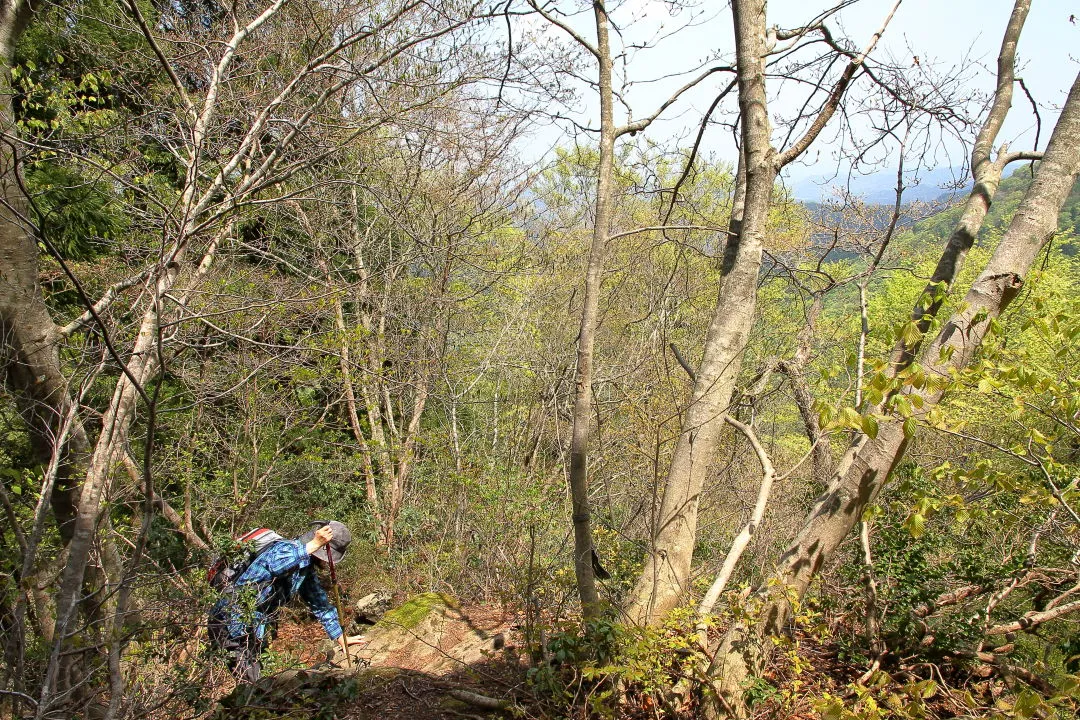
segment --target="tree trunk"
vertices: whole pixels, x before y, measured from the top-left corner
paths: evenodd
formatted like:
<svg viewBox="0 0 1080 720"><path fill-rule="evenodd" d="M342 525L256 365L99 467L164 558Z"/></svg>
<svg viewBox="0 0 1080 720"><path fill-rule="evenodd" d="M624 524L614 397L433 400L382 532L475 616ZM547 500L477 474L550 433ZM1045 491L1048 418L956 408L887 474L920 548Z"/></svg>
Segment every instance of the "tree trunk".
<svg viewBox="0 0 1080 720"><path fill-rule="evenodd" d="M1017 0L1006 29L997 62L997 83L995 97L972 151L971 168L974 183L967 199L960 219L952 232L924 293L932 300L928 304L917 303L911 317L921 333L925 333L940 309L947 291L961 271L965 258L981 228L1001 180L1005 167L1014 159L1018 159L1023 154L1010 156L1003 148L996 158L992 157L993 145L1010 109L1014 83L1016 47L1030 8L1030 0ZM900 340L893 352L894 372L909 364L917 353L918 347L905 347Z"/></svg>
<svg viewBox="0 0 1080 720"><path fill-rule="evenodd" d="M790 604L786 596L777 597L768 593L769 587L783 587L801 597L812 580L878 496L895 466L902 460L910 439L898 418L881 423L876 439L860 436L846 451L826 492L817 501L799 534L781 558L776 571L759 592L758 622L752 629L739 622L727 632L715 657L709 674L720 679L716 688L726 707L741 708L743 683L761 669L766 658L767 637L779 633L789 618ZM945 377L969 364L993 321L1019 293L1036 256L1056 230L1058 213L1080 174L1080 78L1078 74L1031 185L999 245L955 313L921 355L924 372ZM923 396L923 413L942 399L942 390L909 390Z"/></svg>
<svg viewBox="0 0 1080 720"><path fill-rule="evenodd" d="M704 355L695 375L694 389L666 480L653 542L627 608L629 620L643 624L655 623L675 606L686 589L696 537L698 505L702 486L713 458L741 364L742 354L753 322L764 235L778 166L771 140L765 88L765 59L767 48L764 0L733 3L741 122L742 150L739 173L745 172L744 192L741 217L733 210L729 237L724 251L720 292L705 344Z"/></svg>
<svg viewBox="0 0 1080 720"><path fill-rule="evenodd" d="M362 458L366 499L373 517L379 527L383 523L377 489L374 464L372 458L372 454L360 423L352 375L350 341L345 321L340 295L334 295L333 302L336 329L340 337L340 353L339 364L346 403L346 409L348 420ZM331 283L331 277L327 272L327 283Z"/></svg>
<svg viewBox="0 0 1080 720"><path fill-rule="evenodd" d="M158 369L157 347L160 300L174 285L187 244L179 241L166 256L170 259L155 282L155 302L151 302L143 316L132 354L126 364L131 377L122 373L117 381L111 401L103 417L102 429L95 445L79 495L78 507L68 548L68 555L56 597L56 625L54 645L39 706L39 712L47 710L54 697L65 695L69 689L64 681L68 674L63 666L70 662L76 662L76 656L63 654L75 626L76 615L106 492L113 474L122 463L131 427L135 419L136 401L142 390Z"/></svg>
<svg viewBox="0 0 1080 720"><path fill-rule="evenodd" d="M595 617L599 611L599 600L592 564L593 544L588 482L588 450L593 412L593 366L599 295L602 283L612 211L614 148L616 133L613 116L612 67L609 38L609 21L605 5L601 0L593 2L597 39L598 81L601 111L601 127L593 233L587 268L581 321L577 342L577 353L569 477L572 502L572 519L574 531L574 563L578 592L585 618Z"/></svg>
<svg viewBox="0 0 1080 720"><path fill-rule="evenodd" d="M6 381L29 432L35 453L42 465L47 463L53 451L53 441L71 403L68 385L61 369L58 351L60 334L47 309L38 282L38 243L29 215L29 203L18 181L17 129L13 115L10 65L15 44L33 12L26 0L5 0L0 3L0 129L5 139L0 145L0 258L0 336L4 340L0 352L6 373ZM85 462L89 443L83 426L76 420L69 429L67 447L58 470L51 502L64 542L70 539L76 506L77 485Z"/></svg>
<svg viewBox="0 0 1080 720"><path fill-rule="evenodd" d="M390 485L383 525L383 540L386 547L392 546L395 533L395 524L403 503L405 487L412 469L415 456L415 448L420 429L420 424L429 394L427 377L421 377L417 382L410 419L407 427L404 428L405 435L398 448L397 461L390 474Z"/></svg>

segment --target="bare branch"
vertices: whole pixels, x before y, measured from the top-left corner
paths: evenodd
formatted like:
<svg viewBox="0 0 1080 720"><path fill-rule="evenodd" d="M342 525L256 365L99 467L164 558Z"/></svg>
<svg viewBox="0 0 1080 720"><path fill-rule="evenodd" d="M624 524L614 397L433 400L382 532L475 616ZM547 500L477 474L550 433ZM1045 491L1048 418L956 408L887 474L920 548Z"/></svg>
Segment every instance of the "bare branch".
<svg viewBox="0 0 1080 720"><path fill-rule="evenodd" d="M194 119L196 112L194 105L187 93L184 84L176 74L174 69L162 50L143 16L136 0L127 0L127 5L147 42L160 63L163 69L167 74L174 88L180 97L185 108Z"/></svg>
<svg viewBox="0 0 1080 720"><path fill-rule="evenodd" d="M798 158L815 140L835 113L845 92L855 75L886 29L902 0L896 0L878 31L873 36L862 52L850 61L835 85L824 107L803 136L779 156L777 161L778 167L783 167Z"/></svg>
<svg viewBox="0 0 1080 720"><path fill-rule="evenodd" d="M564 31L576 42L594 56L597 60L601 60L601 55L600 50L567 24L552 15L540 7L535 0L527 0L529 5L548 22Z"/></svg>
<svg viewBox="0 0 1080 720"><path fill-rule="evenodd" d="M912 613L915 617L922 618L930 616L940 608L955 605L968 598L987 592L988 588L982 585L971 584L943 594L931 601L915 608Z"/></svg>
<svg viewBox="0 0 1080 720"><path fill-rule="evenodd" d="M673 354L680 365L690 378L692 381L696 381L696 374L689 362L682 354L675 343L673 341L669 346L673 353Z"/></svg>
<svg viewBox="0 0 1080 720"><path fill-rule="evenodd" d="M1037 161L1041 160L1043 156L1043 152L1027 151L1018 151L1007 154L998 161L1003 167L1017 161Z"/></svg>
<svg viewBox="0 0 1080 720"><path fill-rule="evenodd" d="M750 518L733 541L731 547L717 576L699 605L698 610L699 616L704 617L711 613L758 526L762 521L776 476L776 472L770 457L751 426L745 424L729 416L724 416L725 422L735 428L749 441L762 467L762 478L755 505ZM698 627L699 637L703 634L704 628Z"/></svg>
<svg viewBox="0 0 1080 720"><path fill-rule="evenodd" d="M67 337L81 329L92 322L95 314L100 315L105 312L123 291L147 279L156 268L148 267L138 274L123 280L109 287L99 300L92 305L92 312L89 308L84 313L58 330L61 336Z"/></svg>
<svg viewBox="0 0 1080 720"><path fill-rule="evenodd" d="M1043 611L1029 611L1015 621L994 626L988 629L985 634L989 636L1002 635L1014 632L1030 630L1044 623L1063 617L1080 609L1080 599L1072 602Z"/></svg>
<svg viewBox="0 0 1080 720"><path fill-rule="evenodd" d="M735 72L734 68L730 66L718 66L706 70L677 90L663 102L653 114L645 118L630 122L614 131L616 138L626 134L632 134L645 129L654 121L668 108L677 101L679 97L699 84L705 79L718 72Z"/></svg>
<svg viewBox="0 0 1080 720"><path fill-rule="evenodd" d="M659 225L657 226L651 226L641 227L626 231L609 235L608 240L610 241L645 232L680 230L716 232L730 234L726 228L716 226L702 225Z"/></svg>
<svg viewBox="0 0 1080 720"><path fill-rule="evenodd" d="M688 156L683 170L673 187L669 206L662 222L667 223L677 201L679 190L689 176L698 153L707 126L712 114L721 102L737 85L737 78L733 78L729 83L714 99L712 103L703 116L699 126L695 141Z"/></svg>

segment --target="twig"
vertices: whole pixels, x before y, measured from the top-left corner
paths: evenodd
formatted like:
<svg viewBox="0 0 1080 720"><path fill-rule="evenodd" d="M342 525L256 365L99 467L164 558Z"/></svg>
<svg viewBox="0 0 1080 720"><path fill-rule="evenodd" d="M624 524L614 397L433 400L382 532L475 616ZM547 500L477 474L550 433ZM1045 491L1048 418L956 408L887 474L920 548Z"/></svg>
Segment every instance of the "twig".
<svg viewBox="0 0 1080 720"><path fill-rule="evenodd" d="M0 689L0 696L9 696L18 698L23 701L31 704L35 707L39 706L37 700L30 696L21 692Z"/></svg>
<svg viewBox="0 0 1080 720"><path fill-rule="evenodd" d="M684 357L676 345L673 341L669 346L679 364L689 376L691 380L696 382L696 374L692 367L685 357Z"/></svg>
<svg viewBox="0 0 1080 720"><path fill-rule="evenodd" d="M703 618L712 612L714 606L724 589L734 569L753 536L756 529L762 521L776 475L774 466L753 428L726 415L724 420L738 430L749 441L757 456L762 468L762 479L755 505L750 518L733 541L730 549L716 578L699 605L698 614ZM702 623L697 629L703 646L706 639L707 627Z"/></svg>

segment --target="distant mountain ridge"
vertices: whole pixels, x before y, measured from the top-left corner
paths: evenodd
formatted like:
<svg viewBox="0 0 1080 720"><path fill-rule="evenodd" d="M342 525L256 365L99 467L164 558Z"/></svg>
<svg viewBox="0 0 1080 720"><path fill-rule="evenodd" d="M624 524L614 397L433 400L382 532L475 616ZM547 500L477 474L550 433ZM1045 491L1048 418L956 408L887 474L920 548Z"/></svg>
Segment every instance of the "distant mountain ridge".
<svg viewBox="0 0 1080 720"><path fill-rule="evenodd" d="M869 204L891 204L895 201L896 171L882 171L866 175L840 176L812 175L787 181L795 199L807 203L823 202L836 197L835 190L847 188ZM905 179L904 202L940 200L949 196L965 194L971 186L970 178L957 168L945 167L908 174ZM957 182L963 182L958 188Z"/></svg>
<svg viewBox="0 0 1080 720"><path fill-rule="evenodd" d="M897 240L902 243L929 244L939 245L949 236L963 212L960 191L943 190L938 186L938 193L930 198L941 203L941 209L931 215L917 219L906 213L901 215L899 229L904 232ZM979 233L978 242L982 243L993 237L1000 237L1031 183L1030 170L1026 165L1018 168L1002 180ZM837 227L861 227L868 221L877 230L883 230L890 221L893 196L880 203L873 202L864 196L864 200L874 207L868 208L857 218L850 217L838 205L813 201L802 201L813 222L825 228ZM1080 181L1078 181L1059 212L1059 231L1065 235L1063 250L1070 257L1080 255ZM811 244L817 248L831 247L831 232L823 231L812 236ZM856 257L846 249L829 250L829 260L842 260ZM907 202L915 201L905 193ZM952 195L956 202L946 202Z"/></svg>
<svg viewBox="0 0 1080 720"><path fill-rule="evenodd" d="M1010 219L1023 198L1031 182L1031 175L1027 165L1023 165L1015 170L1000 183L980 233L980 239L984 239L990 234L1004 232ZM914 232L923 237L943 239L951 232L963 211L962 205L955 205L916 223L913 228ZM1080 238L1080 181L1077 181L1059 212L1059 231ZM1071 245L1075 246L1075 241L1070 241Z"/></svg>

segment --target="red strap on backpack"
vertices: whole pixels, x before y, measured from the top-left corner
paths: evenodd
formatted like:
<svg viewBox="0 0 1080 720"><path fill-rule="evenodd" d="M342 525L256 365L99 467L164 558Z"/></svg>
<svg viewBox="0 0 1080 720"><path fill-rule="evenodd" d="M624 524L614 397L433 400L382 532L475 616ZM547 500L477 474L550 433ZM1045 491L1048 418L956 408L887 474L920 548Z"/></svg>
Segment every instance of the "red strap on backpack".
<svg viewBox="0 0 1080 720"><path fill-rule="evenodd" d="M266 528L258 528L250 531L237 540L240 543L244 543L251 542L257 544L260 537L262 537L269 533L274 532Z"/></svg>

